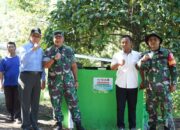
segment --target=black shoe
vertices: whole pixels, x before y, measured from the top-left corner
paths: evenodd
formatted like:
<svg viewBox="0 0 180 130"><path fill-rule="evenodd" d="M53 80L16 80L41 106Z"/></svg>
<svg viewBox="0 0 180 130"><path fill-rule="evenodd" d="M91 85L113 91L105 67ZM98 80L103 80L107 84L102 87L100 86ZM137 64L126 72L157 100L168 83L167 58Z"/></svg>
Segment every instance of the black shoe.
<svg viewBox="0 0 180 130"><path fill-rule="evenodd" d="M53 130L63 130L61 126L55 126L57 127Z"/></svg>
<svg viewBox="0 0 180 130"><path fill-rule="evenodd" d="M10 119L10 121L14 122L15 121L14 114L11 114Z"/></svg>
<svg viewBox="0 0 180 130"><path fill-rule="evenodd" d="M81 122L75 122L76 126L76 130L85 130L81 124Z"/></svg>
<svg viewBox="0 0 180 130"><path fill-rule="evenodd" d="M14 122L15 121L13 116L12 118L11 116L10 121Z"/></svg>
<svg viewBox="0 0 180 130"><path fill-rule="evenodd" d="M56 128L53 130L63 130L62 127L62 123L61 122L57 122L56 124Z"/></svg>
<svg viewBox="0 0 180 130"><path fill-rule="evenodd" d="M22 127L21 126L22 130L32 130L34 129L30 126L26 127Z"/></svg>
<svg viewBox="0 0 180 130"><path fill-rule="evenodd" d="M7 117L6 122L11 123L15 121L14 118L15 117L11 115Z"/></svg>
<svg viewBox="0 0 180 130"><path fill-rule="evenodd" d="M136 128L130 128L130 130L136 130Z"/></svg>
<svg viewBox="0 0 180 130"><path fill-rule="evenodd" d="M32 124L30 128L33 130L41 130L38 126L38 124L36 123L34 124Z"/></svg>
<svg viewBox="0 0 180 130"><path fill-rule="evenodd" d="M170 130L168 127L164 126L164 130Z"/></svg>
<svg viewBox="0 0 180 130"><path fill-rule="evenodd" d="M149 130L156 130L156 125L152 125L154 126L151 126Z"/></svg>
<svg viewBox="0 0 180 130"><path fill-rule="evenodd" d="M42 130L38 127L33 127L33 130Z"/></svg>
<svg viewBox="0 0 180 130"><path fill-rule="evenodd" d="M23 128L23 130L32 130L29 128Z"/></svg>
<svg viewBox="0 0 180 130"><path fill-rule="evenodd" d="M117 129L119 130L124 130L126 129L121 127L119 128Z"/></svg>

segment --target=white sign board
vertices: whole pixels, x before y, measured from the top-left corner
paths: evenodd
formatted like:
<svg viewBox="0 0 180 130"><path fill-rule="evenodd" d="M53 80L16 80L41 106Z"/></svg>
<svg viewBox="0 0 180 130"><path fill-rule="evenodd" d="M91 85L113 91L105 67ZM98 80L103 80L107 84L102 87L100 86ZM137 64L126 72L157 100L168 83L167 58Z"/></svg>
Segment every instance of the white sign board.
<svg viewBox="0 0 180 130"><path fill-rule="evenodd" d="M99 77L94 77L93 80L93 88L94 90L103 91L109 91L113 89L113 78L109 78Z"/></svg>

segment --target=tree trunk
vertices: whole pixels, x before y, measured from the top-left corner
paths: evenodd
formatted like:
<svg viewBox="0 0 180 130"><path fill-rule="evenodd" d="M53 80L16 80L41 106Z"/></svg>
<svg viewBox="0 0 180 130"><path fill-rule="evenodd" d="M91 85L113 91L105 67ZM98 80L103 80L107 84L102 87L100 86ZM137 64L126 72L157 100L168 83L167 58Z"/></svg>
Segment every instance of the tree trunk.
<svg viewBox="0 0 180 130"><path fill-rule="evenodd" d="M134 50L139 51L140 47L141 40L141 36L137 35L139 34L134 34L133 37L134 42L133 46L134 44L133 48Z"/></svg>
<svg viewBox="0 0 180 130"><path fill-rule="evenodd" d="M141 39L142 35L141 31L142 33L141 29L142 31L141 27L136 24L133 25L132 33L132 37L134 42L134 46L133 49L137 51L139 51L140 47L141 40L142 38Z"/></svg>

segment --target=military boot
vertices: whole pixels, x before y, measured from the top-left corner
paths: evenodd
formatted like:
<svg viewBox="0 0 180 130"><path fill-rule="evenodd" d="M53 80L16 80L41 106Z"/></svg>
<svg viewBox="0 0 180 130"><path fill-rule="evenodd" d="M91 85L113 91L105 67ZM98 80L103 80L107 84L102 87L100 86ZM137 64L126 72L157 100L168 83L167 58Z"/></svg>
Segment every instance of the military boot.
<svg viewBox="0 0 180 130"><path fill-rule="evenodd" d="M164 126L164 130L170 130L168 127Z"/></svg>
<svg viewBox="0 0 180 130"><path fill-rule="evenodd" d="M156 130L156 125L152 125L154 126L151 126L149 130Z"/></svg>
<svg viewBox="0 0 180 130"><path fill-rule="evenodd" d="M76 130L85 130L82 125L80 121L79 122L75 122L76 126Z"/></svg>
<svg viewBox="0 0 180 130"><path fill-rule="evenodd" d="M61 122L57 122L56 127L54 130L63 130L62 127L62 123Z"/></svg>

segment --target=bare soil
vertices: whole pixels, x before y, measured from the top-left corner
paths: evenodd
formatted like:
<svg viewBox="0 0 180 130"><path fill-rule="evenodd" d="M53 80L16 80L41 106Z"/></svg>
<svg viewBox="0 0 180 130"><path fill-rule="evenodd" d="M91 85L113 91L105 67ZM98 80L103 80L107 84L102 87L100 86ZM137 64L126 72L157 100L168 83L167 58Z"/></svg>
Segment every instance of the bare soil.
<svg viewBox="0 0 180 130"><path fill-rule="evenodd" d="M41 103L39 110L39 121L38 119L39 127L43 130L53 130L55 124L55 120L53 120L52 112L52 108L50 102L46 103L46 105ZM7 111L6 110L5 104L3 103L1 103L0 106L0 130L21 130L21 124L16 121L14 122L10 122L8 116L9 118L9 115ZM65 129L63 130L67 130L69 129Z"/></svg>

